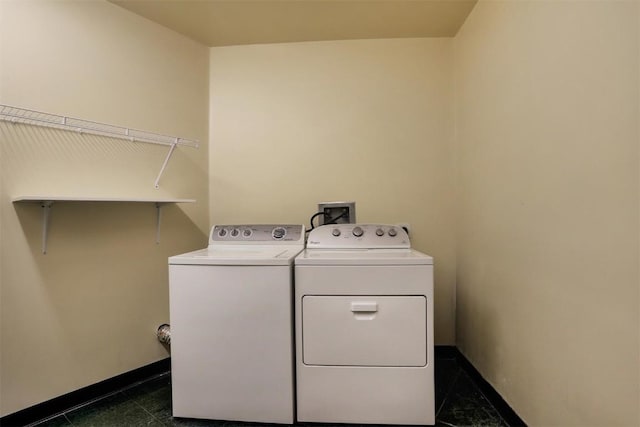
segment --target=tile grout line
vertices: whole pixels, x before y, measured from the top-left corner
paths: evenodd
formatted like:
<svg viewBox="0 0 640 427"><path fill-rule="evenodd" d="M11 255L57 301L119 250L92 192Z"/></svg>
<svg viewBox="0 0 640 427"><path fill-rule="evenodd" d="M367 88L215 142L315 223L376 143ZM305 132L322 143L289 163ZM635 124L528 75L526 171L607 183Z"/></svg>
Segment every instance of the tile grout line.
<svg viewBox="0 0 640 427"><path fill-rule="evenodd" d="M458 371L454 380L448 388L442 401L439 407L436 411L435 417L436 416L437 417L441 411L448 399L455 385L458 381L462 373L462 369L459 367Z"/></svg>
<svg viewBox="0 0 640 427"><path fill-rule="evenodd" d="M508 427L511 427L501 415L493 405L491 405L491 409L492 408L494 412L496 412L501 421ZM493 416L484 408L485 407L481 408L485 413L486 415Z"/></svg>
<svg viewBox="0 0 640 427"><path fill-rule="evenodd" d="M482 397L488 402L491 407L502 421L507 427L511 427L509 423L505 420L500 412L493 404L483 392L479 386L472 380L472 382Z"/></svg>
<svg viewBox="0 0 640 427"><path fill-rule="evenodd" d="M143 405L136 399L132 398L133 402L138 406L145 412L150 415L153 420L165 426L165 421L173 417L171 414L167 417L161 418L157 416L152 413ZM167 372L164 372L144 381L138 383L132 386L130 386L122 390L123 391L129 390L138 385L148 382L154 381L162 378L171 374ZM145 393L146 396L150 393Z"/></svg>
<svg viewBox="0 0 640 427"><path fill-rule="evenodd" d="M67 417L67 416L65 412L63 412L62 415L67 422L72 426L76 425Z"/></svg>
<svg viewBox="0 0 640 427"><path fill-rule="evenodd" d="M159 419L154 415L150 412L142 405L135 399L132 399L134 403L138 406L146 413L151 416L151 418L155 421L162 423L160 419Z"/></svg>

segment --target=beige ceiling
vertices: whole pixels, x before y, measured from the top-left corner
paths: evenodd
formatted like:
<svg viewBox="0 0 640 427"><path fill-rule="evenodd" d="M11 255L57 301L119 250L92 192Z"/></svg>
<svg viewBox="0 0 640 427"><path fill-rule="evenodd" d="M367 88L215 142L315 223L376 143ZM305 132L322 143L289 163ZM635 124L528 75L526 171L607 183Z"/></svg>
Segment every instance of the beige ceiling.
<svg viewBox="0 0 640 427"><path fill-rule="evenodd" d="M209 46L330 40L413 37L449 37L454 36L478 0L254 0L108 0L113 3Z"/></svg>

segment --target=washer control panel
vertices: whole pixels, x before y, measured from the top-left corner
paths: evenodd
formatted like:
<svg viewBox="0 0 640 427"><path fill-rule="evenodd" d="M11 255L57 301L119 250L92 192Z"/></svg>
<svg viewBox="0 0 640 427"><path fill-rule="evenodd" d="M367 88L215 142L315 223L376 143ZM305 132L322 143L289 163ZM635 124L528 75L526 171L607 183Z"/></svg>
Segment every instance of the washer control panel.
<svg viewBox="0 0 640 427"><path fill-rule="evenodd" d="M307 248L332 249L387 249L410 248L410 242L407 232L401 227L396 225L380 224L335 224L331 225L324 225L316 228L310 232L307 242Z"/></svg>
<svg viewBox="0 0 640 427"><path fill-rule="evenodd" d="M215 225L211 230L209 238L209 244L276 244L280 243L285 244L304 243L304 225L282 224L253 224L251 225Z"/></svg>

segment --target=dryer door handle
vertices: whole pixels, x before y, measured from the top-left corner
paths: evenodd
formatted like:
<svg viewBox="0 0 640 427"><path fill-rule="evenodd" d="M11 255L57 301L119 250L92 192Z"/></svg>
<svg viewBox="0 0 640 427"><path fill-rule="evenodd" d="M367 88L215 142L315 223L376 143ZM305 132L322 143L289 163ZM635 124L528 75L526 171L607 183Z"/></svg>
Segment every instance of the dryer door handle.
<svg viewBox="0 0 640 427"><path fill-rule="evenodd" d="M364 312L369 313L378 311L378 306L377 302L352 302L351 305L351 311L356 313L360 312Z"/></svg>

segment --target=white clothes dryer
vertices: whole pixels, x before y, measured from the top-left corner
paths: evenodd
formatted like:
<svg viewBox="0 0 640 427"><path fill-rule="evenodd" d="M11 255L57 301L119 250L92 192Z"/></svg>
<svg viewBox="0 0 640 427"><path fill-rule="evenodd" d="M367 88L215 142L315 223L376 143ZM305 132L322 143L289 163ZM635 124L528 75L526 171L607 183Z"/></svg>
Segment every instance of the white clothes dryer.
<svg viewBox="0 0 640 427"><path fill-rule="evenodd" d="M292 303L293 293L293 259L303 249L305 233L303 225L216 225L211 229L208 248L169 258L172 390L173 416L179 417L292 424L294 420L294 364Z"/></svg>
<svg viewBox="0 0 640 427"><path fill-rule="evenodd" d="M304 251L295 260L295 314L296 336L297 419L306 422L392 424L435 424L434 393L433 294L433 258L411 249L408 234L399 226L372 224L339 224L322 226L311 231Z"/></svg>

